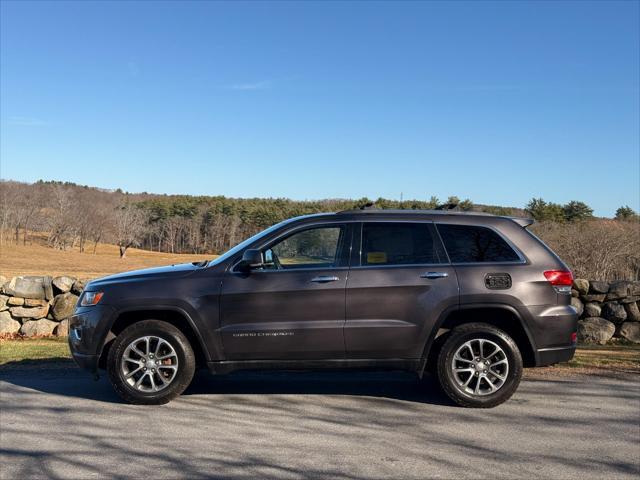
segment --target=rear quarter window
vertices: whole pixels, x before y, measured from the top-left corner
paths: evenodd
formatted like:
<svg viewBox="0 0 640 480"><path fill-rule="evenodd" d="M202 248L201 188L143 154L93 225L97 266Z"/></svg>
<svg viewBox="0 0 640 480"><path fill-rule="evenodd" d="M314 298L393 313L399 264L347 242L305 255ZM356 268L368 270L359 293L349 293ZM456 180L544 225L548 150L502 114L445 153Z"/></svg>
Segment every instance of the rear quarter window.
<svg viewBox="0 0 640 480"><path fill-rule="evenodd" d="M490 228L476 226L443 224L438 224L437 228L442 238L445 247L452 263L512 262L516 262L521 260L517 253L502 237Z"/></svg>

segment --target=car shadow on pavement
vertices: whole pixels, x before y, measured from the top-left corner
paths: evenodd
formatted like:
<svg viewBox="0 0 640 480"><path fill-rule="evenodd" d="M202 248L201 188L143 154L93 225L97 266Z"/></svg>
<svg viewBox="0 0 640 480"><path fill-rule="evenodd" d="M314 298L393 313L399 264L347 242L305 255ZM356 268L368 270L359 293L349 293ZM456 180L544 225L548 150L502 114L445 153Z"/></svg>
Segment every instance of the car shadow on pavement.
<svg viewBox="0 0 640 480"><path fill-rule="evenodd" d="M420 381L415 374L405 372L365 371L244 371L218 376L211 375L205 370L199 370L184 395L261 395L266 394L362 396L384 398L428 404L454 406L441 390L436 379L427 375ZM22 362L14 362L0 366L0 381L46 393L112 403L122 403L109 384L105 371L101 371L97 381L90 375L76 367L71 361L30 360Z"/></svg>

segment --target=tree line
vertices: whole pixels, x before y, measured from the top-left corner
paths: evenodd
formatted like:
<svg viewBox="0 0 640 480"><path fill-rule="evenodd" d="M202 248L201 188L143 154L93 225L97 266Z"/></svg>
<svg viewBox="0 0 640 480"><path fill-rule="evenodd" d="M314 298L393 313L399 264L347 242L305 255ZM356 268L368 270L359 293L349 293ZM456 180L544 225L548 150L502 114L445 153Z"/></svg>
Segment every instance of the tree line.
<svg viewBox="0 0 640 480"><path fill-rule="evenodd" d="M470 200L453 196L442 200L432 196L425 200L357 199L329 199L313 201L298 201L282 198L231 198L220 196L162 195L146 193L129 194L119 190L107 190L65 182L40 181L30 184L12 181L0 181L0 243L27 244L33 240L31 232L45 233L47 246L59 249L77 249L81 252L92 252L100 242L119 245L120 256L125 256L129 247L138 247L149 250L174 253L218 254L263 229L285 219L301 215L352 209L371 203L381 209L427 209L444 208L465 211L478 211L501 215L532 216L539 224L533 228L565 258L565 245L573 245L571 252L575 251L574 232L597 231L604 235L620 237L619 245L606 247L623 252L618 257L620 275L639 275L633 261L640 249L637 213L626 205L617 210L615 220L603 230L604 220L594 218L592 209L584 202L574 201L561 205L535 197L523 208L475 204ZM590 226L595 223L600 222L598 228ZM611 276L612 272L597 272Z"/></svg>

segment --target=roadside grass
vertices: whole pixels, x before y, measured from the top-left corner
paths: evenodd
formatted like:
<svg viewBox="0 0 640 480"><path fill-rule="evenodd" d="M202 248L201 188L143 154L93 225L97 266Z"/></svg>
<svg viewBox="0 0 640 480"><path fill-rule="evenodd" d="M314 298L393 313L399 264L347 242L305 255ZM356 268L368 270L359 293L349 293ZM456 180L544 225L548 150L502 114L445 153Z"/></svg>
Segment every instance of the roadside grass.
<svg viewBox="0 0 640 480"><path fill-rule="evenodd" d="M42 366L44 362L53 366L71 362L71 357L67 341L67 337L42 337L38 338L28 338L0 339L0 367L4 368L17 365L23 366L31 364L34 366Z"/></svg>
<svg viewBox="0 0 640 480"><path fill-rule="evenodd" d="M569 362L559 364L549 367L525 370L527 376L584 373L591 374L622 373L631 373L640 374L640 345L626 344L618 345L592 346L583 346L579 347L573 359ZM66 337L56 337L24 338L19 337L7 339L0 339L0 367L29 365L31 363L35 366L67 364L71 365L71 358Z"/></svg>
<svg viewBox="0 0 640 480"><path fill-rule="evenodd" d="M48 247L43 244L45 240L41 234L34 233L29 238L28 245L3 244L0 249L0 274L9 278L18 275L68 275L84 279L90 279L115 273L131 270L179 263L183 263L213 259L217 255L205 254L174 254L149 251L129 247L125 258L121 259L116 245L98 243L95 253L93 253L93 244L88 245L84 253L80 253L78 247L67 250L60 250Z"/></svg>
<svg viewBox="0 0 640 480"><path fill-rule="evenodd" d="M640 375L640 345L625 343L612 345L585 345L579 346L572 360L547 367L526 369L525 374L526 378L563 376L577 374L613 376L636 375Z"/></svg>
<svg viewBox="0 0 640 480"><path fill-rule="evenodd" d="M573 359L565 364L560 364L561 366L565 365L570 368L594 368L634 370L640 372L640 345L628 344L624 345L586 346L582 346L577 350Z"/></svg>

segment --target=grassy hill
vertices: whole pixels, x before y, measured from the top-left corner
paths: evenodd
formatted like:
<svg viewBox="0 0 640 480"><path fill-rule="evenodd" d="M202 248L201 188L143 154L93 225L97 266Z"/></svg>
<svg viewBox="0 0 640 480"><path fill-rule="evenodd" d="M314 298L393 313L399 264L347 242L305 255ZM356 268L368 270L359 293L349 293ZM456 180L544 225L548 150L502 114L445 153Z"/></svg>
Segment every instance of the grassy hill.
<svg viewBox="0 0 640 480"><path fill-rule="evenodd" d="M109 244L98 244L95 254L91 253L81 253L76 249L65 251L48 247L34 242L30 245L3 245L0 249L0 275L7 277L18 275L69 275L80 278L92 278L129 270L179 263L198 261L215 257L210 255L173 254L147 251L133 248L128 249L126 258L120 259L117 246Z"/></svg>

